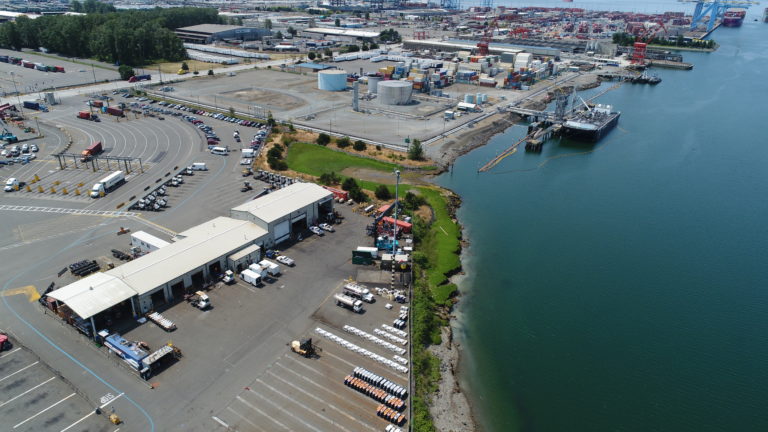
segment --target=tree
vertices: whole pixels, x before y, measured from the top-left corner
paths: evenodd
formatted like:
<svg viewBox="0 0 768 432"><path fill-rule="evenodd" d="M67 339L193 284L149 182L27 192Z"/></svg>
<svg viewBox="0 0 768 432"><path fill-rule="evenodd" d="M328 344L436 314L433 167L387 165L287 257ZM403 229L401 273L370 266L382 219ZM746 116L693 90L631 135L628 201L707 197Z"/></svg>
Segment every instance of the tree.
<svg viewBox="0 0 768 432"><path fill-rule="evenodd" d="M323 52L324 56L327 57L332 57L333 55L333 54L330 48L325 48Z"/></svg>
<svg viewBox="0 0 768 432"><path fill-rule="evenodd" d="M403 200L403 207L407 210L413 211L418 209L421 206L426 204L426 201L424 197L420 195L417 195L409 191L407 191Z"/></svg>
<svg viewBox="0 0 768 432"><path fill-rule="evenodd" d="M235 117L235 109L233 107L229 107L228 110L230 118L231 117Z"/></svg>
<svg viewBox="0 0 768 432"><path fill-rule="evenodd" d="M214 74L213 70L211 69L208 70L208 75L211 76L215 75Z"/></svg>
<svg viewBox="0 0 768 432"><path fill-rule="evenodd" d="M334 22L335 27L341 27L341 22L339 18L336 18Z"/></svg>
<svg viewBox="0 0 768 432"><path fill-rule="evenodd" d="M189 67L187 63L186 62L182 62L181 67L182 70L185 71L189 71Z"/></svg>
<svg viewBox="0 0 768 432"><path fill-rule="evenodd" d="M311 62L312 61L316 59L316 54L313 52L309 52L308 54L308 58Z"/></svg>
<svg viewBox="0 0 768 432"><path fill-rule="evenodd" d="M265 19L264 22L264 27L269 30L271 30L273 26L272 21L269 19Z"/></svg>
<svg viewBox="0 0 768 432"><path fill-rule="evenodd" d="M368 51L369 49L369 45L367 43L363 43L362 46L362 51Z"/></svg>
<svg viewBox="0 0 768 432"><path fill-rule="evenodd" d="M353 190L349 191L350 198L354 201L359 203L366 202L369 200L368 196L364 193L362 189L358 188Z"/></svg>
<svg viewBox="0 0 768 432"><path fill-rule="evenodd" d="M338 184L341 180L339 176L334 172L333 171L329 173L324 173L320 175L319 180L320 184L330 185L334 185Z"/></svg>
<svg viewBox="0 0 768 432"><path fill-rule="evenodd" d="M331 137L327 134L323 133L320 133L316 139L316 143L323 146L327 146L330 142L331 141Z"/></svg>
<svg viewBox="0 0 768 432"><path fill-rule="evenodd" d="M380 185L376 188L374 193L376 197L377 198L381 200L388 200L392 198L392 194L390 190L387 186L382 184L383 185Z"/></svg>
<svg viewBox="0 0 768 432"><path fill-rule="evenodd" d="M277 31L276 35L275 33L275 38L280 39L282 40L284 36L283 35L281 31Z"/></svg>
<svg viewBox="0 0 768 432"><path fill-rule="evenodd" d="M370 20L370 14L371 13L367 12L365 14L365 19L366 21Z"/></svg>
<svg viewBox="0 0 768 432"><path fill-rule="evenodd" d="M353 177L348 177L343 181L341 186L343 190L350 191L354 190L359 189L359 186Z"/></svg>
<svg viewBox="0 0 768 432"><path fill-rule="evenodd" d="M268 111L267 123L269 127L275 128L276 126L276 122L271 111L272 110Z"/></svg>
<svg viewBox="0 0 768 432"><path fill-rule="evenodd" d="M353 149L357 151L365 151L367 147L365 143L361 140L356 140L353 145Z"/></svg>
<svg viewBox="0 0 768 432"><path fill-rule="evenodd" d="M297 33L298 33L296 29L291 26L289 26L287 30L288 33L293 37L295 37Z"/></svg>
<svg viewBox="0 0 768 432"><path fill-rule="evenodd" d="M131 78L131 77L135 75L135 73L132 67L125 65L120 65L118 69L118 71L122 80L127 80Z"/></svg>
<svg viewBox="0 0 768 432"><path fill-rule="evenodd" d="M408 158L412 160L422 160L424 155L423 154L423 147L418 139L413 139L413 140L408 152Z"/></svg>

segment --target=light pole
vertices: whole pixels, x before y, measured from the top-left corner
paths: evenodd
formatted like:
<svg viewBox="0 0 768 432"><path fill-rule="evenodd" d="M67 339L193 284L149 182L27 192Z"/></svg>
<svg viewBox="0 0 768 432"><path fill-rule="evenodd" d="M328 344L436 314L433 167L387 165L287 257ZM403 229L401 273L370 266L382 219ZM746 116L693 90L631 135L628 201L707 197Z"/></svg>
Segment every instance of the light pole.
<svg viewBox="0 0 768 432"><path fill-rule="evenodd" d="M23 106L23 105L20 99L20 95L17 86L15 79L15 73L11 70L10 74L12 77L12 82L13 80L14 87L16 94L20 112L22 117L24 117Z"/></svg>

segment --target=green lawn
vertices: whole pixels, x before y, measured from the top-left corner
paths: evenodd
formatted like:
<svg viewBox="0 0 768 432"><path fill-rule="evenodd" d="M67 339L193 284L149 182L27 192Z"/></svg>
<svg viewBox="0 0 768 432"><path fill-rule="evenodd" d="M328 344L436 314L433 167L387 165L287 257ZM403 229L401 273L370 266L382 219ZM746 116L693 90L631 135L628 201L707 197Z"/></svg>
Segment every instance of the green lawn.
<svg viewBox="0 0 768 432"><path fill-rule="evenodd" d="M316 176L326 173L334 172L339 173L347 168L363 168L391 172L397 165L390 163L359 157L342 152L332 150L319 145L297 142L290 144L286 158L288 165L292 170L305 173Z"/></svg>

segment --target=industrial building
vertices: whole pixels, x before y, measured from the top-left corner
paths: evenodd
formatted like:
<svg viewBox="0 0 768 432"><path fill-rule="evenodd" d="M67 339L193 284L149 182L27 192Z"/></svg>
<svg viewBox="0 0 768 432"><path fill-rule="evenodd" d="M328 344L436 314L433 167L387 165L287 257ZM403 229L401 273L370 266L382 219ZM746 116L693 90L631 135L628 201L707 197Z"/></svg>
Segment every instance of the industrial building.
<svg viewBox="0 0 768 432"><path fill-rule="evenodd" d="M163 245L140 257L112 269L91 275L49 293L49 297L64 304L83 320L90 320L92 328L96 330L100 312L111 311L123 316L139 316L181 297L186 293L211 281L226 269L238 270L262 258L261 252L304 231L322 215L333 212L333 194L329 191L313 183L297 183L231 209L230 217L218 217L177 234L173 242ZM157 243L145 235L138 235L147 243Z"/></svg>
<svg viewBox="0 0 768 432"><path fill-rule="evenodd" d="M197 25L175 29L175 33L183 42L203 44L208 44L218 40L230 40L249 41L260 40L262 37L271 35L271 30L264 28L246 27L230 25L210 24L201 24Z"/></svg>
<svg viewBox="0 0 768 432"><path fill-rule="evenodd" d="M375 41L379 38L379 33L359 30L338 28L308 28L300 31L300 35L303 37L313 39L325 39L342 42L348 42L352 43L360 41L366 42Z"/></svg>

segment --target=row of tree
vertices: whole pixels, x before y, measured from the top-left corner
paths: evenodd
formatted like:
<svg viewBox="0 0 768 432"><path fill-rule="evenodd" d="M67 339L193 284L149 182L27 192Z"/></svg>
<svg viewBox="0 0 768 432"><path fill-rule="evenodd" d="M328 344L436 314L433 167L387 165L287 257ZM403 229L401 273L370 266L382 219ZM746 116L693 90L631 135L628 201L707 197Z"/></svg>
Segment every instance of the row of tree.
<svg viewBox="0 0 768 432"><path fill-rule="evenodd" d="M165 9L158 8L151 10L110 12L106 13L91 13L79 16L45 16L32 20L22 16L15 21L0 25L0 47L18 50L23 48L36 49L42 47L65 56L92 58L112 63L138 66L147 64L155 60L178 61L186 59L186 52L181 41L172 30L176 28L206 23L217 23L221 22L216 9L208 8L177 8ZM87 0L84 5L90 4Z"/></svg>

